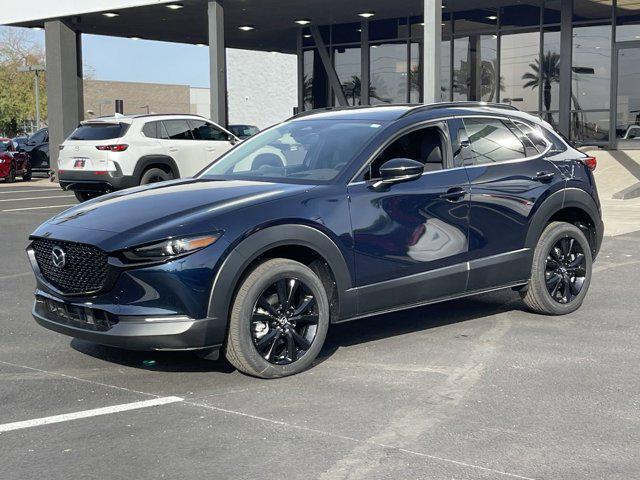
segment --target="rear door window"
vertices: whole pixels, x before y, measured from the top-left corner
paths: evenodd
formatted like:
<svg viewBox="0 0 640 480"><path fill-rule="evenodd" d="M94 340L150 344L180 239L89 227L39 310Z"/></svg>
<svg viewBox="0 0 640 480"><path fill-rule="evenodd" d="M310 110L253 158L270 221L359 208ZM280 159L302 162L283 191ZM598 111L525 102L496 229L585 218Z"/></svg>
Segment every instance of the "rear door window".
<svg viewBox="0 0 640 480"><path fill-rule="evenodd" d="M168 135L168 138L172 140L193 140L193 138L190 127L186 120L179 120L166 120L161 123L163 123Z"/></svg>
<svg viewBox="0 0 640 480"><path fill-rule="evenodd" d="M122 137L128 128L128 124L120 123L116 123L112 124L108 123L88 123L79 125L69 138L69 140L99 140L116 139Z"/></svg>
<svg viewBox="0 0 640 480"><path fill-rule="evenodd" d="M464 123L470 143L470 149L475 158L475 164L490 164L525 158L527 156L524 145L520 140L507 126L501 119L495 118L465 118Z"/></svg>

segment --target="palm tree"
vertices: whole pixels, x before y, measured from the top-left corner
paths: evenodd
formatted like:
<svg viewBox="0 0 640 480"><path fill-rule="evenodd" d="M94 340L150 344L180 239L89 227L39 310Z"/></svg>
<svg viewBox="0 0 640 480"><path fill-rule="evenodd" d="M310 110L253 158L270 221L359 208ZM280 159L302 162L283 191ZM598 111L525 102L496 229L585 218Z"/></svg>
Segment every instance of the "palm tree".
<svg viewBox="0 0 640 480"><path fill-rule="evenodd" d="M553 83L560 83L560 55L555 52L548 51L542 58L542 64L539 59L535 59L535 63L530 64L531 72L525 73L522 77L523 80L527 80L523 88L529 88L534 89L543 87L543 98L547 119L550 124L553 120L550 111L551 109L552 95L551 91Z"/></svg>

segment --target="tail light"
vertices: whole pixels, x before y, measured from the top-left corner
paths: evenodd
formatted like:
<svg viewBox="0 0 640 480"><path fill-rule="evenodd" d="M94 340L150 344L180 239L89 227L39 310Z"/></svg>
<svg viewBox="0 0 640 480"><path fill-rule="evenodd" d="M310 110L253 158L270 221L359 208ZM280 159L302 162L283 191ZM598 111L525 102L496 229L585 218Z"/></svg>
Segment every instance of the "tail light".
<svg viewBox="0 0 640 480"><path fill-rule="evenodd" d="M597 161L596 157L590 156L581 159L581 161L589 170L593 171L596 169L597 165Z"/></svg>
<svg viewBox="0 0 640 480"><path fill-rule="evenodd" d="M96 146L97 149L103 151L121 152L127 150L128 146L127 144L117 144L115 145L104 145Z"/></svg>

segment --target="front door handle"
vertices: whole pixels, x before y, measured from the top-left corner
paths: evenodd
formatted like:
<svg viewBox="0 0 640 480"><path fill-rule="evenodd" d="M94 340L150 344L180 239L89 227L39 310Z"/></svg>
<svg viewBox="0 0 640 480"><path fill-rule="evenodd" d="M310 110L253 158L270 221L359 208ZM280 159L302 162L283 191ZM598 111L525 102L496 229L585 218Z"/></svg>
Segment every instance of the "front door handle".
<svg viewBox="0 0 640 480"><path fill-rule="evenodd" d="M538 172L534 178L533 179L537 181L543 182L547 182L552 180L555 176L555 172L547 172L541 171L543 172Z"/></svg>
<svg viewBox="0 0 640 480"><path fill-rule="evenodd" d="M444 193L440 195L440 198L449 201L453 202L458 201L465 197L467 194L467 190L462 187L453 187L448 190Z"/></svg>

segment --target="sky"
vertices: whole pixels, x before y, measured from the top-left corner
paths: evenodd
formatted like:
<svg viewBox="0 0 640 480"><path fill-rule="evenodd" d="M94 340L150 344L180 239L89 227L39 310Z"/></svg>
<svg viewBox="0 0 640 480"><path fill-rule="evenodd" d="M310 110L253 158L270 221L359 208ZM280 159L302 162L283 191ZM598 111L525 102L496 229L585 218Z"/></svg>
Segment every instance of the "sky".
<svg viewBox="0 0 640 480"><path fill-rule="evenodd" d="M82 38L83 44L83 62L86 73L90 73L93 79L102 80L143 82L189 85L193 87L209 87L208 48L192 45L92 35L84 34ZM44 47L44 32L27 30L30 39ZM15 27L0 27L0 29L9 29Z"/></svg>

